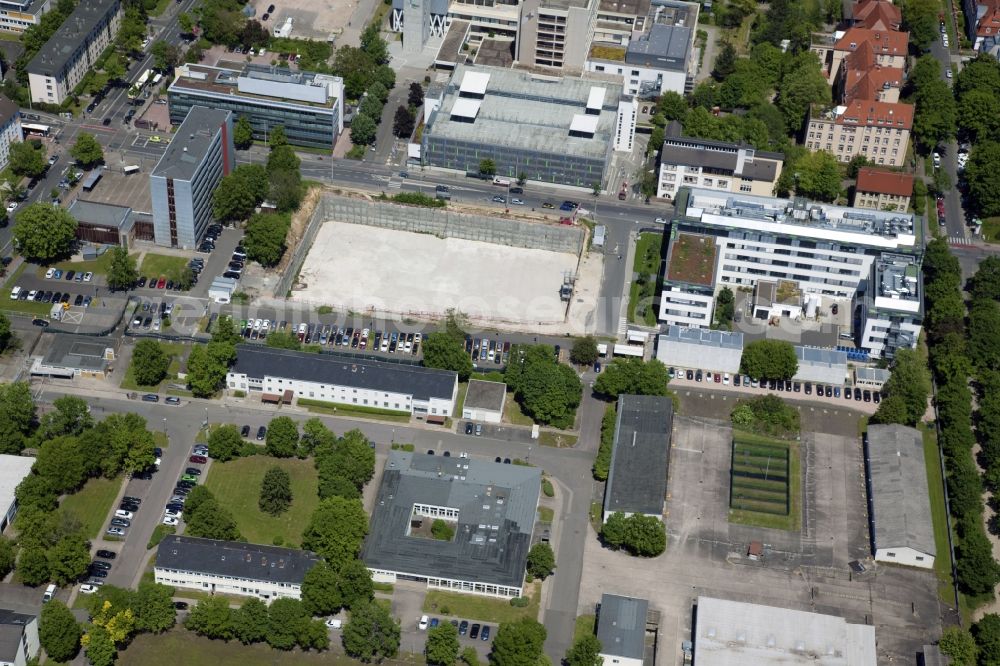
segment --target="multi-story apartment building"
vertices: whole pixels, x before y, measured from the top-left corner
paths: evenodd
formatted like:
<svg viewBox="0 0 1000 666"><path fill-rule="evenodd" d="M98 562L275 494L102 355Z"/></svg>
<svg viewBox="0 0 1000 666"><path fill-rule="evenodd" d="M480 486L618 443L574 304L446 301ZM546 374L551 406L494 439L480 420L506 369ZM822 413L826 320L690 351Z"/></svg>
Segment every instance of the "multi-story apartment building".
<svg viewBox="0 0 1000 666"><path fill-rule="evenodd" d="M344 86L341 77L309 72L291 72L285 69L249 64L240 70L187 63L176 69L176 78L167 90L172 124L182 123L191 107L198 105L232 112L236 117L247 116L254 130L254 139L265 140L274 127L283 126L290 145L331 148L344 127Z"/></svg>
<svg viewBox="0 0 1000 666"><path fill-rule="evenodd" d="M815 107L811 110L805 134L805 146L812 150L825 150L833 154L839 161L846 162L858 155L863 155L873 164L892 166L904 165L913 119L913 105L863 100L858 99L849 104L825 108Z"/></svg>
<svg viewBox="0 0 1000 666"><path fill-rule="evenodd" d="M51 9L52 0L0 0L0 30L18 33L23 32L29 27L40 23L41 17Z"/></svg>
<svg viewBox="0 0 1000 666"><path fill-rule="evenodd" d="M20 112L19 107L5 96L0 95L0 169L5 168L8 164L11 145L23 141L23 132L21 127Z"/></svg>
<svg viewBox="0 0 1000 666"><path fill-rule="evenodd" d="M876 30L858 27L853 27L843 32L837 32L832 35L816 35L810 49L819 56L821 65L828 80L831 85L835 82L842 64L849 55L860 50L867 50L873 56L875 66L887 68L905 69L908 52L908 33L889 30Z"/></svg>
<svg viewBox="0 0 1000 666"><path fill-rule="evenodd" d="M873 357L893 358L898 349L915 348L921 330L923 313L920 262L917 256L886 253L877 258L871 265L868 288L855 298L855 338L857 347L868 350Z"/></svg>
<svg viewBox="0 0 1000 666"><path fill-rule="evenodd" d="M908 210L913 190L914 177L910 174L881 170L863 166L858 172L853 204L857 208L862 208L887 211L904 211Z"/></svg>
<svg viewBox="0 0 1000 666"><path fill-rule="evenodd" d="M522 0L519 7L520 13L514 59L519 65L564 70L568 73L578 73L584 71L585 63L594 32L599 0Z"/></svg>
<svg viewBox="0 0 1000 666"><path fill-rule="evenodd" d="M748 145L685 137L680 136L681 130L679 123L671 122L667 127L666 135L660 154L660 161L657 197L672 199L682 187L695 187L768 196L773 194L783 166L783 154L756 150Z"/></svg>
<svg viewBox="0 0 1000 666"><path fill-rule="evenodd" d="M899 31L902 23L900 7L889 0L861 0L852 4L849 21L851 25L872 30L886 31L888 30Z"/></svg>
<svg viewBox="0 0 1000 666"><path fill-rule="evenodd" d="M478 172L482 159L493 159L498 175L515 178L522 174L532 180L587 187L604 183L619 125L629 126L630 122L619 123L619 113L631 113L630 106L618 106L623 92L620 85L582 80L578 78L539 76L516 70L459 65L439 100L426 99L431 112L422 135L421 160L424 165L453 170Z"/></svg>
<svg viewBox="0 0 1000 666"><path fill-rule="evenodd" d="M226 110L212 109L202 106L193 106L176 132L167 149L150 174L150 183L154 223L155 242L160 245L189 249L196 246L212 219L212 194L222 177L229 174L235 166L235 148L233 144L233 112Z"/></svg>
<svg viewBox="0 0 1000 666"><path fill-rule="evenodd" d="M25 614L4 608L0 608L0 666L26 666L30 663L35 663L40 650L39 629L38 615Z"/></svg>
<svg viewBox="0 0 1000 666"><path fill-rule="evenodd" d="M32 102L57 105L62 104L114 38L117 32L124 12L121 0L90 0L79 3L70 15L26 66Z"/></svg>

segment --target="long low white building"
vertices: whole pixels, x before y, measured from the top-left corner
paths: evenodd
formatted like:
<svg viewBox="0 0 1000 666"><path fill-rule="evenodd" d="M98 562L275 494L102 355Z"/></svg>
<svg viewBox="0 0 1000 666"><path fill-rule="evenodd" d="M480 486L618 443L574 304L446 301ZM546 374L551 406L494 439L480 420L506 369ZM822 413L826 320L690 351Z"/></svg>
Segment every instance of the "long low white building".
<svg viewBox="0 0 1000 666"><path fill-rule="evenodd" d="M171 586L200 590L211 594L220 593L256 597L268 603L278 598L301 599L301 586L305 575L320 559L309 551L254 544L173 535L169 535L159 544L154 571L155 582Z"/></svg>
<svg viewBox="0 0 1000 666"><path fill-rule="evenodd" d="M30 473L36 458L2 454L0 458L0 532L6 529L9 524L13 522L17 512L18 506L15 493L17 487Z"/></svg>
<svg viewBox="0 0 1000 666"><path fill-rule="evenodd" d="M669 367L681 369L704 370L733 373L739 373L743 348L743 333L676 326L668 326L666 333L659 335L657 341L656 358Z"/></svg>
<svg viewBox="0 0 1000 666"><path fill-rule="evenodd" d="M254 345L238 345L237 360L227 375L227 387L231 390L258 392L289 403L292 398L315 400L352 406L367 407L410 413L423 418L453 416L458 387L458 377L456 372L410 365L369 360L339 355L290 351Z"/></svg>

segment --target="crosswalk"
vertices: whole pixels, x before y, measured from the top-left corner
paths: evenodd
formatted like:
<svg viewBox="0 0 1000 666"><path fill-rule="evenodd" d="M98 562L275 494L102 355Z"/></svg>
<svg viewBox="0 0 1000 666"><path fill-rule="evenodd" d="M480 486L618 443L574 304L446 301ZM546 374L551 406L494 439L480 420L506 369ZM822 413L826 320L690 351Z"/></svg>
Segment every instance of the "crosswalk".
<svg viewBox="0 0 1000 666"><path fill-rule="evenodd" d="M971 240L963 236L949 236L947 240L950 245L972 245L973 243Z"/></svg>
<svg viewBox="0 0 1000 666"><path fill-rule="evenodd" d="M624 336L627 331L627 317L619 317L618 334L620 336Z"/></svg>

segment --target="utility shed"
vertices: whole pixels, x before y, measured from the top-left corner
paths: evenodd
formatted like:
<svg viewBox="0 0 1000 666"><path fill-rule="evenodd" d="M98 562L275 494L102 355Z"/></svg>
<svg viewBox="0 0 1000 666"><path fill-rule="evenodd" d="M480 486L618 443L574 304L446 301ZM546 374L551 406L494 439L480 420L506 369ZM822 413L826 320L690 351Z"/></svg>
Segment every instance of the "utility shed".
<svg viewBox="0 0 1000 666"><path fill-rule="evenodd" d="M484 421L490 423L501 423L506 394L506 385L500 382L494 382L471 379L468 384L467 394L463 406L462 419Z"/></svg>
<svg viewBox="0 0 1000 666"><path fill-rule="evenodd" d="M916 429L896 424L869 425L865 440L865 458L869 511L869 526L875 560L931 569L936 555L922 436Z"/></svg>
<svg viewBox="0 0 1000 666"><path fill-rule="evenodd" d="M614 664L618 666L642 666L645 646L645 635L648 600L604 594L601 599L597 623L597 635L602 647L600 654L606 664Z"/></svg>
<svg viewBox="0 0 1000 666"><path fill-rule="evenodd" d="M603 517L604 522L614 513L619 512L629 515L640 514L662 518L667 486L667 479L673 412L671 398L656 396L619 395L611 465L605 490Z"/></svg>

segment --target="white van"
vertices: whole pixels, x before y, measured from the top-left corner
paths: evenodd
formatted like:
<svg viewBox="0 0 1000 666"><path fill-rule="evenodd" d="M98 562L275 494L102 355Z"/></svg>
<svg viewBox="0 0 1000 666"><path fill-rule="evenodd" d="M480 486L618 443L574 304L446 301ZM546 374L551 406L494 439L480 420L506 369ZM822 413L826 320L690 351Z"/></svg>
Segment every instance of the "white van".
<svg viewBox="0 0 1000 666"><path fill-rule="evenodd" d="M56 591L56 584L49 584L46 589L43 595L43 603L46 603L53 599Z"/></svg>

